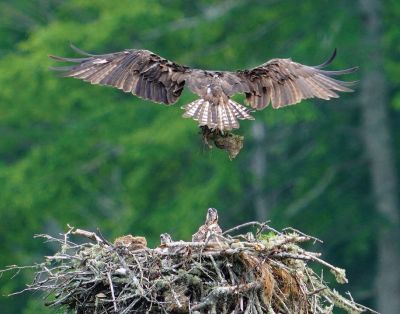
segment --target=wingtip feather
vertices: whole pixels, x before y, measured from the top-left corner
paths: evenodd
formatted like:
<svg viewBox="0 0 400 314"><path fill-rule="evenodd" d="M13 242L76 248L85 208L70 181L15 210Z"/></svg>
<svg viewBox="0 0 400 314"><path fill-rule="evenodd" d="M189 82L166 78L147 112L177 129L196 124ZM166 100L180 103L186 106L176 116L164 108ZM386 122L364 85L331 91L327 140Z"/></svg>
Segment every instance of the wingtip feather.
<svg viewBox="0 0 400 314"><path fill-rule="evenodd" d="M63 61L63 58L59 56L49 54L48 57L51 59L59 61Z"/></svg>
<svg viewBox="0 0 400 314"><path fill-rule="evenodd" d="M47 68L49 69L49 70L62 72L71 70L74 67L69 66L65 66L55 67L51 66Z"/></svg>
<svg viewBox="0 0 400 314"><path fill-rule="evenodd" d="M335 48L332 54L329 59L322 63L322 64L315 66L314 67L314 68L321 69L327 66L332 63L335 58L336 58L337 52L337 48Z"/></svg>
<svg viewBox="0 0 400 314"><path fill-rule="evenodd" d="M71 42L70 41L70 46L73 50L79 54L90 57L96 56L93 54L91 54L82 50L76 46Z"/></svg>

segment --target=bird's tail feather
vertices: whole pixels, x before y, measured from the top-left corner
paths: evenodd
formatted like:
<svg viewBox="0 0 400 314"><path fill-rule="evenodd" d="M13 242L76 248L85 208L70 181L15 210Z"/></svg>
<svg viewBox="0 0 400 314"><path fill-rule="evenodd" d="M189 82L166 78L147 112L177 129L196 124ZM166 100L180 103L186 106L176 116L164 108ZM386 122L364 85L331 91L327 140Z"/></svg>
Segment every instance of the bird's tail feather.
<svg viewBox="0 0 400 314"><path fill-rule="evenodd" d="M225 103L220 102L217 106L203 99L198 99L182 107L185 111L182 117L191 118L199 122L200 126L206 125L210 128L213 129L217 128L221 130L230 130L239 128L239 124L238 119L244 120L242 119L255 120L250 114L252 110L230 99Z"/></svg>

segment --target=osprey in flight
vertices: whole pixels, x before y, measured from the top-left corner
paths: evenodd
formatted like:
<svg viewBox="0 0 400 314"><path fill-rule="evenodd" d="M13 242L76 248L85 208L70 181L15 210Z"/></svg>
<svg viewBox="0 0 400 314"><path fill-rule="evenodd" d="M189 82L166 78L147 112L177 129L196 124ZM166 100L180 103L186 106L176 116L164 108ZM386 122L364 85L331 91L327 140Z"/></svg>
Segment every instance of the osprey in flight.
<svg viewBox="0 0 400 314"><path fill-rule="evenodd" d="M148 50L130 49L119 52L100 55L89 54L73 46L75 51L84 56L80 58L67 58L55 56L49 56L58 61L74 63L70 66L56 67L51 69L63 71L66 77L74 77L95 84L112 86L145 99L168 105L175 103L180 96L185 85L200 98L182 107L185 111L182 117L195 119L203 129L203 135L210 131L213 135L239 128L239 120L254 120L250 113L254 110L262 110L271 103L273 108L278 108L299 103L302 99L315 98L329 99L338 97L336 91L343 92L350 92L352 83L338 80L333 77L354 72L357 67L336 71L328 71L323 69L332 62L336 54L336 49L329 60L318 66L308 66L294 62L290 59L273 59L255 68L235 71L213 71L190 68L165 59ZM238 93L244 93L249 108L232 100L231 97Z"/></svg>

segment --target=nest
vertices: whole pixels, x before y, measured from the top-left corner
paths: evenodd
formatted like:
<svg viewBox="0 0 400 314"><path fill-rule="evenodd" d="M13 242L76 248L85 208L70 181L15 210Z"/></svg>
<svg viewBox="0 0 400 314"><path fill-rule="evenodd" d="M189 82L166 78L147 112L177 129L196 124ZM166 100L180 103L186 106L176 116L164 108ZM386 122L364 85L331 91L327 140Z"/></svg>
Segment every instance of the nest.
<svg viewBox="0 0 400 314"><path fill-rule="evenodd" d="M35 266L36 275L33 281L24 291L45 291L46 306L68 309L76 313L254 313L333 313L334 307L339 307L350 313L378 313L354 302L351 296L344 297L329 287L322 277L307 265L318 263L331 272L339 283L347 283L345 271L322 260L320 254L304 250L298 245L310 241L315 242L319 240L290 228L278 232L264 223L250 222L236 227L219 234L207 233L205 241L197 242L172 241L168 234L161 234L161 245L155 248L148 248L146 238L129 235L118 238L112 243L103 238L100 234L70 227L68 231L59 237L39 235L49 241L59 244L59 251L54 255L45 257L45 261ZM234 235L245 227L255 229L252 233ZM6 270L18 270L22 267L12 266Z"/></svg>

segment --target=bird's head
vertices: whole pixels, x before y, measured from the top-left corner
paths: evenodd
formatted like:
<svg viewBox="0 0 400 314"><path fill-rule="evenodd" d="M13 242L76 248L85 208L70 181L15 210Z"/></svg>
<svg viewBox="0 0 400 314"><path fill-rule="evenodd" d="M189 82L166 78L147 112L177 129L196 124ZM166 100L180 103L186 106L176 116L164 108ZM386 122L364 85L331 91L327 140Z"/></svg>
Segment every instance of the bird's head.
<svg viewBox="0 0 400 314"><path fill-rule="evenodd" d="M217 223L218 221L218 213L216 209L214 208L209 208L207 212L206 223L208 225L213 223Z"/></svg>
<svg viewBox="0 0 400 314"><path fill-rule="evenodd" d="M161 245L172 242L172 240L171 236L167 233L163 233L160 235L160 239Z"/></svg>

